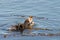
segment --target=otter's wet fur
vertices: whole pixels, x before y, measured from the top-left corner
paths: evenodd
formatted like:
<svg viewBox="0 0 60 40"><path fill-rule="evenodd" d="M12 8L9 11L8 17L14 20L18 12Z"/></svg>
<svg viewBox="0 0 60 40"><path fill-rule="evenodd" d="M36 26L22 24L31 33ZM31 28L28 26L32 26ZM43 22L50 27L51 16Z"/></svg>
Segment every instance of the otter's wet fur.
<svg viewBox="0 0 60 40"><path fill-rule="evenodd" d="M24 24L19 24L11 26L8 30L11 31L20 31L22 34L24 30Z"/></svg>
<svg viewBox="0 0 60 40"><path fill-rule="evenodd" d="M30 17L23 22L25 23L15 25L10 28L9 31L20 31L22 34L24 30L27 29L32 29L34 24L33 20L31 19L34 17L30 16L28 16Z"/></svg>

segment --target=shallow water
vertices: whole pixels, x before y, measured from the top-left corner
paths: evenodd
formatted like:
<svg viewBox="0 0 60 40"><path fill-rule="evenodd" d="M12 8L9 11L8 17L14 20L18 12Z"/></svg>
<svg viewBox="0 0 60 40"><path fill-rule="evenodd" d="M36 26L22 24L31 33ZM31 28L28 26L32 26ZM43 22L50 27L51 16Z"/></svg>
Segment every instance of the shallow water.
<svg viewBox="0 0 60 40"><path fill-rule="evenodd" d="M28 36L22 36L19 34L19 32L16 32L16 34L17 36L16 37L13 37L12 35L15 34L14 32L12 34L11 32L7 31L8 28L11 27L11 25L14 25L19 23L23 23L24 21L29 16L32 15L33 17L35 24L34 28L46 28L50 30L32 30L32 32L31 32L32 34L38 34L38 33L49 34L50 32L51 34L59 34L60 35L60 0L0 0L0 33L1 35L0 38L1 38L1 40L4 40L4 38L3 38L4 36L3 36L4 34L8 34L8 37L6 38L6 40L10 40L11 39L11 40L17 40L17 39L20 40L21 39L21 40L25 40L25 39L28 40L28 39L31 39L31 40L37 40L38 37L38 40L59 40L60 38L59 38L60 36L52 36L52 37L45 36L43 37L43 36L33 36L32 38L31 34L28 34L29 35L29 37ZM10 37L9 35L11 35ZM20 37L22 37L20 38ZM3 35L2 34L3 34ZM19 35L18 35L19 34ZM20 35L20 36L19 36ZM13 38L12 37L13 37ZM11 38L12 38L12 39ZM43 39L44 38L44 39Z"/></svg>

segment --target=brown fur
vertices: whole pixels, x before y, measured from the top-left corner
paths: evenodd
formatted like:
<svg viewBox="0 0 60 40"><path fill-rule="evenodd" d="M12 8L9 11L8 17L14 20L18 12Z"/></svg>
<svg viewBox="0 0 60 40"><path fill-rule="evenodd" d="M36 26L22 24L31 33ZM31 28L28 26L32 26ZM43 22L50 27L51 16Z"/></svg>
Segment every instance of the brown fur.
<svg viewBox="0 0 60 40"><path fill-rule="evenodd" d="M11 27L11 29L9 29L10 31L20 31L22 34L25 29L32 29L33 25L30 25L34 23L30 23L30 21L29 18L31 18L31 20L32 20L32 16L30 16L28 19L25 20L23 24L19 24ZM31 22L32 22L32 21Z"/></svg>
<svg viewBox="0 0 60 40"><path fill-rule="evenodd" d="M25 20L24 24L26 29L32 29L33 25L30 25L34 23L32 23L33 21L33 17L31 16L29 16L29 18Z"/></svg>

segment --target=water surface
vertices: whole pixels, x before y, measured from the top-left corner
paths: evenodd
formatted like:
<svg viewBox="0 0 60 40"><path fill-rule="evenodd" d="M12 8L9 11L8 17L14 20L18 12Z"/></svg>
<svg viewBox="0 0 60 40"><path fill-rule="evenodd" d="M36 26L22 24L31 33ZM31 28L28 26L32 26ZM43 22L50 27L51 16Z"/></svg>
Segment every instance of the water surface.
<svg viewBox="0 0 60 40"><path fill-rule="evenodd" d="M6 31L11 25L14 25L19 23L23 23L26 18L31 15L34 16L34 22L35 22L35 26L34 27L36 27L36 28L48 28L48 29L51 29L51 30L33 30L32 33L38 34L38 33L47 33L48 34L48 33L51 33L52 34L60 33L60 0L0 0L0 34L6 34L7 33L7 34L11 34L11 36L8 35L8 37L6 38L6 40L10 40L11 39L11 40L17 40L17 39L20 40L21 39L21 40L30 40L31 39L31 40L37 40L38 37L38 40L59 40L60 38L59 38L60 36L57 37L58 36L48 37L48 36L44 36L44 37L41 36L34 36L34 37L32 37L30 36L28 37L28 36L23 36L21 37L21 35L19 34L19 32L16 32L16 35L19 34L20 36L16 36L16 37L14 37L12 36L12 34L15 34L15 33L9 33L9 31ZM1 40L5 40L2 35L0 37ZM24 16L24 18L20 16ZM51 31L51 30L53 30ZM13 38L12 38L13 37ZM12 38L12 39L11 38ZM44 39L43 38L44 38Z"/></svg>

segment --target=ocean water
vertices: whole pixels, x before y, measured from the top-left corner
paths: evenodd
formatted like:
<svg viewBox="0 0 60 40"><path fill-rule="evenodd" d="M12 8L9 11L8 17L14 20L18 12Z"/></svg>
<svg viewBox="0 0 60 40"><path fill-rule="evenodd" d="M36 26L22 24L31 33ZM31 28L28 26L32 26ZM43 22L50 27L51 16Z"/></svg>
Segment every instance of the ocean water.
<svg viewBox="0 0 60 40"><path fill-rule="evenodd" d="M40 33L49 34L49 33L54 34L59 34L60 35L60 0L0 0L0 33L1 37L0 35L0 40L6 40L4 39L8 40L38 40L36 39L41 40L59 40L60 38L60 36L34 36L33 37L29 34L31 36L22 36L18 33L20 32L17 32L13 33L15 32L11 33L9 31L5 31L10 27L12 26L10 25L14 25L19 23L23 23L25 19L29 16L33 16L33 21L34 19L35 24L34 28L46 28L51 30L34 30L30 33L34 34L32 33L36 34ZM4 34L8 34L8 37L4 38L3 34L4 36ZM15 36L11 36L14 34L18 35L14 37ZM11 39L11 38L12 38L13 39Z"/></svg>

